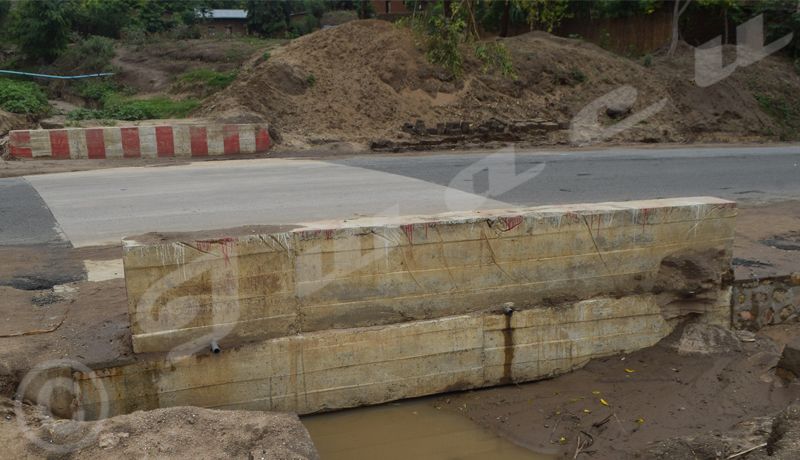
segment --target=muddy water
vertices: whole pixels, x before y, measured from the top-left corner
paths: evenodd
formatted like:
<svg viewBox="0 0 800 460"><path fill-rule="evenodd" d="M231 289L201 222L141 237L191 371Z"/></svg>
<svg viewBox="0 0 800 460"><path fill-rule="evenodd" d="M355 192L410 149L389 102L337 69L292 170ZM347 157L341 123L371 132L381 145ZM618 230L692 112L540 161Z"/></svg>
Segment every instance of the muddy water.
<svg viewBox="0 0 800 460"><path fill-rule="evenodd" d="M463 416L434 408L432 402L436 397L401 401L394 403L323 414L300 417L323 460L391 460L410 459L433 460L552 460L558 457L533 452L518 446L471 421Z"/></svg>

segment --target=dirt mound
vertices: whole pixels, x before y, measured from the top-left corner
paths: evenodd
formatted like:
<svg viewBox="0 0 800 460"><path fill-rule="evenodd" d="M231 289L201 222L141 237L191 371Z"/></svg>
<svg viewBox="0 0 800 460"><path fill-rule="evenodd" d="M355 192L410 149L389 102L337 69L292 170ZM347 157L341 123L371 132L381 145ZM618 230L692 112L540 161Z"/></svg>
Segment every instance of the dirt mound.
<svg viewBox="0 0 800 460"><path fill-rule="evenodd" d="M650 68L580 40L558 38L539 31L501 40L510 51L519 79L504 78L496 68L484 72L470 45L462 45L465 74L458 81L448 70L428 64L410 31L376 20L362 20L315 32L276 49L268 60L243 73L225 90L207 100L194 116L222 116L247 112L260 115L294 139L368 141L375 138L406 137L398 134L402 125L422 118L428 128L447 121L522 120L540 119L561 124L561 130L516 135L515 140L530 140L538 144L567 143L567 126L588 103L624 86L632 86L637 92L631 111L636 114L666 98L664 106L646 120L613 137L612 141L678 142L693 141L740 141L776 138L783 128L761 110L760 101L754 94L767 82L800 100L800 77L784 62L772 56L735 72L731 77L704 89L694 83L693 48L683 44L673 64L658 55ZM613 126L618 121L608 116L603 105L598 107L599 129Z"/></svg>
<svg viewBox="0 0 800 460"><path fill-rule="evenodd" d="M1 397L0 402L0 413L6 420L0 439L9 458L28 459L53 458L90 459L94 458L115 459L148 458L192 459L204 458L269 459L320 459L310 437L295 414L262 412L209 410L195 407L179 407L142 412L119 416L97 422L81 422L52 418L43 406L31 406Z"/></svg>
<svg viewBox="0 0 800 460"><path fill-rule="evenodd" d="M26 116L8 112L0 108L0 136L6 136L10 130L25 129L31 128L35 126L33 120Z"/></svg>

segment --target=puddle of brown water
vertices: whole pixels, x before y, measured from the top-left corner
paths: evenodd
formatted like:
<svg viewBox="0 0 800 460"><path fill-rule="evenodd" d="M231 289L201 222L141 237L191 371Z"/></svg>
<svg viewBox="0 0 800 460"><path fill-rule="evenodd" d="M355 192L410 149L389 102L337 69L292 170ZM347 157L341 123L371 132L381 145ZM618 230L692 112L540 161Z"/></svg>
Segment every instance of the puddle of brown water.
<svg viewBox="0 0 800 460"><path fill-rule="evenodd" d="M394 460L407 459L430 460L554 460L556 456L537 453L514 444L462 416L434 408L430 398L421 398L382 405L301 417L320 455L322 460Z"/></svg>

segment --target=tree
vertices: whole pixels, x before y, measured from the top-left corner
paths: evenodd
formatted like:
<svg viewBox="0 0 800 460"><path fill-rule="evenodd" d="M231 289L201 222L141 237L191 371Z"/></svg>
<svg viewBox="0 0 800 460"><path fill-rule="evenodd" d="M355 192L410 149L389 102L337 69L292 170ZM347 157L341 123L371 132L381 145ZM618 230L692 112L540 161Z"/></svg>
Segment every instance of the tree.
<svg viewBox="0 0 800 460"><path fill-rule="evenodd" d="M31 57L53 60L65 50L70 42L69 38L73 19L77 17L78 9L78 4L76 0L22 0L14 13L14 20L11 30L11 35L17 42L21 51Z"/></svg>
<svg viewBox="0 0 800 460"><path fill-rule="evenodd" d="M679 21L680 17L685 11L691 2L691 0L683 0L683 6L681 6L681 0L675 0L672 21L672 35L668 55L669 60L672 61L676 50L679 38Z"/></svg>
<svg viewBox="0 0 800 460"><path fill-rule="evenodd" d="M247 24L248 30L262 34L267 37L288 27L290 22L290 16L292 12L292 5L286 0L263 1L257 0L247 0Z"/></svg>

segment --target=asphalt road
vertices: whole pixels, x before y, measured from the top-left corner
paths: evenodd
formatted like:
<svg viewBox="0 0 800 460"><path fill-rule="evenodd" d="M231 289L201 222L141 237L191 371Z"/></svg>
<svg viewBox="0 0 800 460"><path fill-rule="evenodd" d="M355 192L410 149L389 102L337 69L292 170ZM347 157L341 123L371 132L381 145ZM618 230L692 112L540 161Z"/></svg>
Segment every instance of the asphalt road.
<svg viewBox="0 0 800 460"><path fill-rule="evenodd" d="M120 237L155 231L197 231L239 226L278 224L352 218L361 215L406 215L477 209L629 200L709 195L754 204L800 199L800 146L795 147L543 152L539 151L501 151L413 156L383 156L367 155L331 161L254 159L193 163L182 166L149 168L126 168L25 177L53 214L49 216L35 205L2 207L0 227L0 244L19 244L29 233L30 241L48 242L61 229L75 247L118 242ZM0 203L7 203L20 194L20 179L1 179L0 184ZM26 223L24 232L18 224L7 225L7 219ZM28 188L26 200L35 200ZM53 215L59 227L54 230Z"/></svg>

